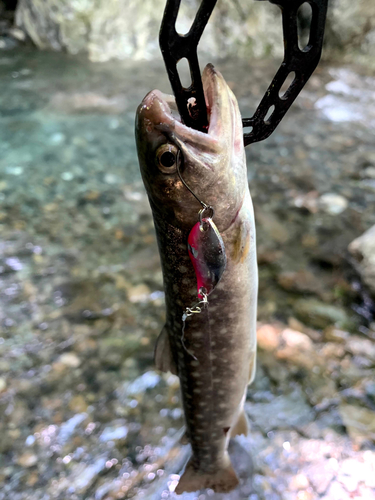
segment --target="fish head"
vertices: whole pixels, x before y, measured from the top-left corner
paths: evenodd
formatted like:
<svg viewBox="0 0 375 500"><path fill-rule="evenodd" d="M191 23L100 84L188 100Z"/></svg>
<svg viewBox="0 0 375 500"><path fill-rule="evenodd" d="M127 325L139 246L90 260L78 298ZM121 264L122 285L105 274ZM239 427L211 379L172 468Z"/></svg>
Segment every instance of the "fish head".
<svg viewBox="0 0 375 500"><path fill-rule="evenodd" d="M243 139L243 131L242 122L236 99L221 74L210 63L204 70L202 78L209 124L207 133L201 132L184 125L179 118L174 98L155 90L147 94L138 108L136 118L136 138L139 161L142 175L154 216L161 219L182 230L189 230L197 221L199 211L202 207L192 193L200 200L214 209L214 220L220 232L227 229L238 213L247 188L247 175Z"/></svg>

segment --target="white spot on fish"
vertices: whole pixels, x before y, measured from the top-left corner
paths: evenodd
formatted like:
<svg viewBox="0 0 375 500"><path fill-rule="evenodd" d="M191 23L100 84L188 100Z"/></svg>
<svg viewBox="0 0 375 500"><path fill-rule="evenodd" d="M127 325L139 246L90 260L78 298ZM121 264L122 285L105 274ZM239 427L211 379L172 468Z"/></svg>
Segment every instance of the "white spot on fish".
<svg viewBox="0 0 375 500"><path fill-rule="evenodd" d="M201 376L200 372L194 371L193 373L192 371L192 375L195 379L196 378L202 377Z"/></svg>
<svg viewBox="0 0 375 500"><path fill-rule="evenodd" d="M198 364L200 364L198 360L195 360L191 361L191 366L196 367L200 365Z"/></svg>
<svg viewBox="0 0 375 500"><path fill-rule="evenodd" d="M178 270L180 271L178 272L185 273L186 273L188 269L184 266L182 265L183 266L179 266Z"/></svg>
<svg viewBox="0 0 375 500"><path fill-rule="evenodd" d="M203 337L203 334L200 332L193 332L192 335L193 338L199 338Z"/></svg>
<svg viewBox="0 0 375 500"><path fill-rule="evenodd" d="M201 393L201 390L196 388L196 389L193 390L194 393L199 394Z"/></svg>
<svg viewBox="0 0 375 500"><path fill-rule="evenodd" d="M220 333L225 334L228 332L228 329L224 327L224 329L223 327L220 331Z"/></svg>

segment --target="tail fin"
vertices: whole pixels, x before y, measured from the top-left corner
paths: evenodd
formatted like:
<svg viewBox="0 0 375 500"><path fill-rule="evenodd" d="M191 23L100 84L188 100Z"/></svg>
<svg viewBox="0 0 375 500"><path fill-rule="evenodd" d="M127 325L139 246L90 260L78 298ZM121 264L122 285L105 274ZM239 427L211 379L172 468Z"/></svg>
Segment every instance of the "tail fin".
<svg viewBox="0 0 375 500"><path fill-rule="evenodd" d="M184 492L192 492L208 488L213 490L218 493L226 493L234 489L239 483L238 478L230 462L229 456L227 455L228 463L221 468L216 470L214 473L207 473L194 469L191 459L188 463L178 485L177 486L175 492L180 495Z"/></svg>

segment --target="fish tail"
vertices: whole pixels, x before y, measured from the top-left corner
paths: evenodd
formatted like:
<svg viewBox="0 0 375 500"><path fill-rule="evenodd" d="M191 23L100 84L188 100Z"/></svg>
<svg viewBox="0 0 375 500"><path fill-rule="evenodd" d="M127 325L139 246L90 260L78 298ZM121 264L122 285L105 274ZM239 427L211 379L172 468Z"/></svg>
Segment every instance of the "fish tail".
<svg viewBox="0 0 375 500"><path fill-rule="evenodd" d="M228 455L226 454L226 459L222 467L218 468L215 472L211 473L203 472L194 467L192 460L189 461L175 491L178 495L184 492L192 492L208 488L212 489L217 493L226 493L234 489L239 484L239 480L236 473L233 468Z"/></svg>

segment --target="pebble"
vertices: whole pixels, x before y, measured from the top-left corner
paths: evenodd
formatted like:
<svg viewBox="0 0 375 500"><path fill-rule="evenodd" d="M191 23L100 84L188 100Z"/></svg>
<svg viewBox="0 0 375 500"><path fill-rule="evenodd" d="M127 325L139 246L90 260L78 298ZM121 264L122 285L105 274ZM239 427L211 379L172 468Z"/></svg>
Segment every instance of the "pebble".
<svg viewBox="0 0 375 500"><path fill-rule="evenodd" d="M6 379L2 377L0 379L0 393L5 391L7 386L6 381Z"/></svg>
<svg viewBox="0 0 375 500"><path fill-rule="evenodd" d="M33 466L37 463L38 459L37 455L31 452L26 452L17 458L17 462L20 466L25 468L29 468Z"/></svg>
<svg viewBox="0 0 375 500"><path fill-rule="evenodd" d="M61 175L62 180L67 181L69 181L73 180L74 176L75 175L71 172L66 171L68 172L63 172Z"/></svg>
<svg viewBox="0 0 375 500"><path fill-rule="evenodd" d="M340 414L344 424L350 436L355 442L362 443L370 439L375 443L375 419L373 410L357 406L342 403L339 408Z"/></svg>
<svg viewBox="0 0 375 500"><path fill-rule="evenodd" d="M8 166L10 167L6 167L6 173L10 174L11 175L17 176L22 175L24 170L23 167L19 166Z"/></svg>
<svg viewBox="0 0 375 500"><path fill-rule="evenodd" d="M300 473L293 477L289 485L289 487L292 491L303 490L309 487L309 481L305 474Z"/></svg>
<svg viewBox="0 0 375 500"><path fill-rule="evenodd" d="M73 411L78 413L82 413L86 412L88 405L85 399L82 395L77 395L72 398L69 403L69 408Z"/></svg>
<svg viewBox="0 0 375 500"><path fill-rule="evenodd" d="M66 352L68 353L64 353L58 358L57 362L58 362L69 367L76 368L80 366L81 362L80 358L74 353Z"/></svg>
<svg viewBox="0 0 375 500"><path fill-rule="evenodd" d="M119 183L119 178L114 174L110 173L106 173L104 177L104 182L111 185L114 185Z"/></svg>
<svg viewBox="0 0 375 500"><path fill-rule="evenodd" d="M290 329L283 330L281 335L282 339L286 344L289 347L304 350L312 350L313 344L310 338L306 334Z"/></svg>
<svg viewBox="0 0 375 500"><path fill-rule="evenodd" d="M327 327L324 331L324 340L330 342L338 342L342 343L346 341L349 337L349 333L343 330L341 330L333 326L329 326L331 327Z"/></svg>
<svg viewBox="0 0 375 500"><path fill-rule="evenodd" d="M148 299L150 295L151 291L147 285L143 284L140 284L133 287L128 290L128 297L129 301L133 303L146 302Z"/></svg>
<svg viewBox="0 0 375 500"><path fill-rule="evenodd" d="M267 351L271 351L276 350L279 344L280 333L274 326L269 324L265 324L258 328L257 333L257 339L259 347Z"/></svg>
<svg viewBox="0 0 375 500"><path fill-rule="evenodd" d="M51 135L49 139L50 143L56 145L60 145L66 141L66 136L62 133L56 133L52 135Z"/></svg>
<svg viewBox="0 0 375 500"><path fill-rule="evenodd" d="M337 215L342 213L348 206L348 200L342 196L334 193L326 193L319 198L319 204L321 209L327 213L333 215Z"/></svg>
<svg viewBox="0 0 375 500"><path fill-rule="evenodd" d="M115 426L105 427L101 434L100 433L99 439L100 441L105 442L125 439L127 437L128 433L128 427L123 425L121 426Z"/></svg>

